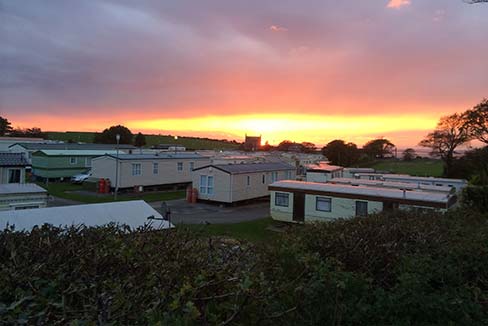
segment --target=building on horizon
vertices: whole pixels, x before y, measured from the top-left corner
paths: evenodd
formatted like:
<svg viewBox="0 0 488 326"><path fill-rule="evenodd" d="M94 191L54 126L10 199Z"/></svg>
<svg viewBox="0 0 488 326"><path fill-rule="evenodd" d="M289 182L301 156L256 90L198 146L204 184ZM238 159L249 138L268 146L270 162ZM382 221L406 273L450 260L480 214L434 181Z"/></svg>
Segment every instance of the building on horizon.
<svg viewBox="0 0 488 326"><path fill-rule="evenodd" d="M245 138L245 140L243 144L243 150L248 151L256 151L260 149L261 147L261 135L259 136L248 136L246 133Z"/></svg>

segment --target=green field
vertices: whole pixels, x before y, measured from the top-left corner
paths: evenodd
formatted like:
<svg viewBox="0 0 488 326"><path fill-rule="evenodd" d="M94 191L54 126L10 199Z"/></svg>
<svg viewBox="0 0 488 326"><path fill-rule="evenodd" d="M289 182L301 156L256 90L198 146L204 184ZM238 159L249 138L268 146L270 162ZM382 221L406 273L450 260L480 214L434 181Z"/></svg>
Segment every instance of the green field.
<svg viewBox="0 0 488 326"><path fill-rule="evenodd" d="M190 137L180 137L179 135L176 141L173 136L167 135L145 135L147 144L146 147L148 147L159 144L177 144L185 147L191 150L213 149L217 150L232 149L238 149L239 144L233 142L222 140L217 140L200 138ZM52 140L80 142L91 143L93 142L95 134L94 132L48 132L48 139Z"/></svg>
<svg viewBox="0 0 488 326"><path fill-rule="evenodd" d="M85 190L82 185L66 183L50 183L47 185L43 183L39 183L39 185L47 190L50 195L83 203L96 203L113 202L114 200L113 196L98 196L94 192L93 195L78 193L77 191ZM150 192L138 194L122 194L118 195L117 201L139 200L144 200L147 202L161 201L185 198L185 191L169 191L167 192Z"/></svg>
<svg viewBox="0 0 488 326"><path fill-rule="evenodd" d="M363 166L373 168L377 170L385 171L389 171L393 173L406 174L418 176L429 176L438 177L442 176L443 170L443 166L442 161L438 160L428 159L417 159L412 161L392 160L386 160L376 161Z"/></svg>
<svg viewBox="0 0 488 326"><path fill-rule="evenodd" d="M178 227L188 228L194 231L200 232L202 235L209 236L220 236L255 242L269 241L277 237L278 233L269 229L274 223L271 218L265 218L256 220L232 224L220 224L198 225L180 224Z"/></svg>

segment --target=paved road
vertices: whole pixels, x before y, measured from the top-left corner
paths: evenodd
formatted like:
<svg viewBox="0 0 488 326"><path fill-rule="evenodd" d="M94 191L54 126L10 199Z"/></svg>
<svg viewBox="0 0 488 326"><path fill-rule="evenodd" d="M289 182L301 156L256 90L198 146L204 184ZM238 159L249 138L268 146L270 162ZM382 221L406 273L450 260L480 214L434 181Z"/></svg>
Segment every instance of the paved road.
<svg viewBox="0 0 488 326"><path fill-rule="evenodd" d="M191 224L209 223L214 224L229 224L236 223L264 218L269 216L269 203L267 201L232 207L227 207L216 204L199 203L193 204L188 203L183 199L167 201L166 202L171 211L171 222L176 224L180 223ZM161 213L161 206L162 202L151 202L150 205Z"/></svg>

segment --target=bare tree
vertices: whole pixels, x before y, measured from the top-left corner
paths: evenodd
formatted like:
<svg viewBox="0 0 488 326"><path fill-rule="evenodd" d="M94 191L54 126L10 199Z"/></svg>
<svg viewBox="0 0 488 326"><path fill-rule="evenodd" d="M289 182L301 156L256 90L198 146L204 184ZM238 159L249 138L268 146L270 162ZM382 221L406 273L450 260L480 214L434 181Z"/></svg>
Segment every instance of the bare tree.
<svg viewBox="0 0 488 326"><path fill-rule="evenodd" d="M440 157L444 162L444 175L449 176L454 160L455 149L459 146L470 140L471 138L467 129L462 115L456 113L452 115L443 117L439 121L435 130L427 135L419 144L421 146L431 148L431 155Z"/></svg>

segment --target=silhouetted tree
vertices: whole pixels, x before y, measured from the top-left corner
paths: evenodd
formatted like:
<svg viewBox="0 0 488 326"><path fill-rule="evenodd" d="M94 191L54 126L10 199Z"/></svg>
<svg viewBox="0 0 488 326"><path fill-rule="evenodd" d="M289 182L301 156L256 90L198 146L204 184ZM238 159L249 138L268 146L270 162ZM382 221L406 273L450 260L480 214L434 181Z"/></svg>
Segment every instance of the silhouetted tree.
<svg viewBox="0 0 488 326"><path fill-rule="evenodd" d="M11 123L7 119L0 116L0 136L3 136L8 133L12 131Z"/></svg>
<svg viewBox="0 0 488 326"><path fill-rule="evenodd" d="M289 149L294 143L288 140L283 140L277 147L277 149L280 151L289 151Z"/></svg>
<svg viewBox="0 0 488 326"><path fill-rule="evenodd" d="M462 178L470 180L470 183L477 185L488 185L488 145L483 148L479 149L475 149L465 152L461 158L454 160L451 168L450 175L451 177Z"/></svg>
<svg viewBox="0 0 488 326"><path fill-rule="evenodd" d="M326 145L322 148L322 152L332 164L336 165L345 166L350 166L356 164L359 160L360 156L360 152L355 143L346 143L342 140L333 140Z"/></svg>
<svg viewBox="0 0 488 326"><path fill-rule="evenodd" d="M471 110L467 110L463 115L465 126L470 136L488 145L488 99L485 99Z"/></svg>
<svg viewBox="0 0 488 326"><path fill-rule="evenodd" d="M455 151L456 148L470 140L470 136L466 127L465 122L462 116L456 113L452 115L443 117L439 121L435 130L427 135L419 144L421 146L431 148L431 155L440 157L444 163L444 176L450 176L450 172L453 162Z"/></svg>
<svg viewBox="0 0 488 326"><path fill-rule="evenodd" d="M316 144L314 144L310 142L303 142L301 143L302 147L302 151L305 153L315 153L317 149L315 145Z"/></svg>
<svg viewBox="0 0 488 326"><path fill-rule="evenodd" d="M387 155L392 155L395 148L395 145L388 140L383 138L379 138L370 141L366 143L363 147L363 151L372 159L379 158L383 158Z"/></svg>
<svg viewBox="0 0 488 326"><path fill-rule="evenodd" d="M120 136L120 144L131 144L133 136L132 132L126 127L121 125L111 126L110 128L106 129L101 133L95 135L94 142L96 143L113 144L117 143L116 139L116 135L119 134Z"/></svg>
<svg viewBox="0 0 488 326"><path fill-rule="evenodd" d="M403 151L403 160L408 161L409 161L413 160L416 156L416 151L412 148L408 148Z"/></svg>
<svg viewBox="0 0 488 326"><path fill-rule="evenodd" d="M10 132L10 135L14 137L38 138L46 139L47 138L47 134L37 127L33 127L33 128L22 129L18 128L15 129Z"/></svg>
<svg viewBox="0 0 488 326"><path fill-rule="evenodd" d="M134 143L134 145L137 147L142 147L146 145L146 140L144 135L140 132L135 136Z"/></svg>

